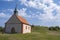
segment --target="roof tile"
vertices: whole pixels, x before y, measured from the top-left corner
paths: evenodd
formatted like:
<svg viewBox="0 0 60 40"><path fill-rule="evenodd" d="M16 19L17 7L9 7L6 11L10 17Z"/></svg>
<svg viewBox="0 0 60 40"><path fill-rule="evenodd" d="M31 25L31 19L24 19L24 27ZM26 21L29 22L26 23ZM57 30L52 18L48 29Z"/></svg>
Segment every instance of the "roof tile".
<svg viewBox="0 0 60 40"><path fill-rule="evenodd" d="M16 17L23 23L28 24L28 23L23 17L19 16Z"/></svg>

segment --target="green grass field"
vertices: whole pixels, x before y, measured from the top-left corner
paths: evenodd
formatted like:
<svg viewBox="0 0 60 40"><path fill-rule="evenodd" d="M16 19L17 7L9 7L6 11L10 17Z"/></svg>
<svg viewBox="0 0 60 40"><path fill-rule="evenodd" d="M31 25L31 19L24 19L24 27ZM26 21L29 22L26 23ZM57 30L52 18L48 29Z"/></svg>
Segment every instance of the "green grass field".
<svg viewBox="0 0 60 40"><path fill-rule="evenodd" d="M0 40L60 40L60 31L49 31L48 28L44 27L36 27L32 28L32 33L28 34L1 34L0 32Z"/></svg>

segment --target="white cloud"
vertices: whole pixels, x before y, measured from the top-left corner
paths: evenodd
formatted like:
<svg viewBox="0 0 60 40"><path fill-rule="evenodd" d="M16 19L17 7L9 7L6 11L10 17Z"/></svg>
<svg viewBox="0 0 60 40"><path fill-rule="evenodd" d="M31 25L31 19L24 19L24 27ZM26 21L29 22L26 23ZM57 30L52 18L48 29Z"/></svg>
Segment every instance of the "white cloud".
<svg viewBox="0 0 60 40"><path fill-rule="evenodd" d="M43 3L52 3L54 1L52 0L43 0Z"/></svg>
<svg viewBox="0 0 60 40"><path fill-rule="evenodd" d="M29 0L31 1L24 0L20 0L22 5L23 3L25 6L32 7L38 9L45 8L46 7L45 3L52 3L54 1L50 0ZM41 4L41 2L42 2L42 3Z"/></svg>
<svg viewBox="0 0 60 40"><path fill-rule="evenodd" d="M28 15L26 12L27 9L25 8L21 8L23 9L18 10L18 15L25 17L31 18L31 15Z"/></svg>
<svg viewBox="0 0 60 40"><path fill-rule="evenodd" d="M18 11L19 14L18 15L22 16L26 16L26 8L23 8L19 10Z"/></svg>
<svg viewBox="0 0 60 40"><path fill-rule="evenodd" d="M11 15L1 12L0 14L0 18L9 18Z"/></svg>
<svg viewBox="0 0 60 40"><path fill-rule="evenodd" d="M9 11L13 12L13 9L6 9Z"/></svg>
<svg viewBox="0 0 60 40"><path fill-rule="evenodd" d="M42 14L38 15L37 16L38 19L45 20L53 20L60 19L59 16L60 18L60 6L54 3L53 0L29 0L31 1L24 0L20 0L22 4L26 5L28 7L32 7L38 9L43 9L44 10L44 14L40 13ZM53 16L53 12L55 9L57 13L56 12L56 16ZM35 16L31 15L33 18L37 15L35 14ZM48 6L44 4L49 4L49 6Z"/></svg>
<svg viewBox="0 0 60 40"><path fill-rule="evenodd" d="M5 17L6 15L4 13L0 13L0 17Z"/></svg>
<svg viewBox="0 0 60 40"><path fill-rule="evenodd" d="M5 1L15 1L13 0L2 0Z"/></svg>
<svg viewBox="0 0 60 40"><path fill-rule="evenodd" d="M23 4L26 6L36 8L42 7L44 6L40 4L42 3L38 2L40 1L34 0L35 1L31 0L29 1L25 0L20 0L22 5Z"/></svg>

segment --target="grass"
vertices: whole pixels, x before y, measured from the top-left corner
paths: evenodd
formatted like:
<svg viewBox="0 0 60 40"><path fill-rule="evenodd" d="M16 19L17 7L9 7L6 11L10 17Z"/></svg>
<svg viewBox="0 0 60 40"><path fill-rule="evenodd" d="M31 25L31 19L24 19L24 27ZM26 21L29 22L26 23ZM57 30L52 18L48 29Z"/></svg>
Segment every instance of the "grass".
<svg viewBox="0 0 60 40"><path fill-rule="evenodd" d="M1 34L0 32L0 40L60 40L60 31L49 31L47 27L35 27L33 28L32 29L32 33L28 34Z"/></svg>

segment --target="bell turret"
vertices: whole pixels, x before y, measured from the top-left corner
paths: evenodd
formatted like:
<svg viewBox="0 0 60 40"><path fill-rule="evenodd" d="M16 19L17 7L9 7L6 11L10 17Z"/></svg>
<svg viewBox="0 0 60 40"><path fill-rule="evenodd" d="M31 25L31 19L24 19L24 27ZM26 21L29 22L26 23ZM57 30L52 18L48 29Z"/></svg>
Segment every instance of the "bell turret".
<svg viewBox="0 0 60 40"><path fill-rule="evenodd" d="M14 11L15 16L16 15L18 15L17 4Z"/></svg>

